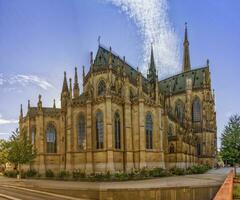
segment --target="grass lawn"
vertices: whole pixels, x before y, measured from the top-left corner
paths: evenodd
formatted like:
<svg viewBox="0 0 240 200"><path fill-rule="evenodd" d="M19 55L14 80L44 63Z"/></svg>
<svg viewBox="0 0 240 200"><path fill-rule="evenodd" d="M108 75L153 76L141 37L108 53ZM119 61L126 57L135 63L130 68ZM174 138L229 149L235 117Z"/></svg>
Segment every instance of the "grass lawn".
<svg viewBox="0 0 240 200"><path fill-rule="evenodd" d="M240 178L239 174L235 180L234 179L234 183L233 194L234 200L240 200Z"/></svg>

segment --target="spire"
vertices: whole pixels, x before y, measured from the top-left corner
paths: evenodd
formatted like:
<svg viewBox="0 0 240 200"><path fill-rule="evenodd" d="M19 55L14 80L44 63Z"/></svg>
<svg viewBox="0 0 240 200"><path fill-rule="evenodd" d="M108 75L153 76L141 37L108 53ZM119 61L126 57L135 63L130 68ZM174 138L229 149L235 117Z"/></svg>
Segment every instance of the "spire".
<svg viewBox="0 0 240 200"><path fill-rule="evenodd" d="M78 76L77 71L77 67L75 67L75 71L74 82L74 91L73 89L74 98L78 97L79 95L79 91L80 93L79 89Z"/></svg>
<svg viewBox="0 0 240 200"><path fill-rule="evenodd" d="M72 80L73 79L69 78L69 88L70 98L72 98Z"/></svg>
<svg viewBox="0 0 240 200"><path fill-rule="evenodd" d="M41 97L42 97L39 93L38 100L38 109L41 110L42 108L42 102Z"/></svg>
<svg viewBox="0 0 240 200"><path fill-rule="evenodd" d="M147 77L150 82L155 84L157 78L156 69L153 50L153 46L151 43L151 52L150 63L148 71L148 73Z"/></svg>
<svg viewBox="0 0 240 200"><path fill-rule="evenodd" d="M64 72L64 77L62 89L62 93L65 93L63 92L69 93L67 81L66 74L65 70Z"/></svg>
<svg viewBox="0 0 240 200"><path fill-rule="evenodd" d="M110 51L109 59L108 63L109 61L108 65L109 63L109 68L112 68L112 49L110 45L109 53Z"/></svg>
<svg viewBox="0 0 240 200"><path fill-rule="evenodd" d="M23 116L23 112L22 103L20 106L20 118L24 117Z"/></svg>
<svg viewBox="0 0 240 200"><path fill-rule="evenodd" d="M85 77L85 66L83 64L82 69L82 74L84 80Z"/></svg>
<svg viewBox="0 0 240 200"><path fill-rule="evenodd" d="M54 98L53 103L53 108L56 109L56 103Z"/></svg>
<svg viewBox="0 0 240 200"><path fill-rule="evenodd" d="M30 108L30 100L28 100L28 111Z"/></svg>
<svg viewBox="0 0 240 200"><path fill-rule="evenodd" d="M188 34L187 23L185 23L185 34L183 46L184 46L183 59L183 72L188 71L191 69L190 59L189 48Z"/></svg>

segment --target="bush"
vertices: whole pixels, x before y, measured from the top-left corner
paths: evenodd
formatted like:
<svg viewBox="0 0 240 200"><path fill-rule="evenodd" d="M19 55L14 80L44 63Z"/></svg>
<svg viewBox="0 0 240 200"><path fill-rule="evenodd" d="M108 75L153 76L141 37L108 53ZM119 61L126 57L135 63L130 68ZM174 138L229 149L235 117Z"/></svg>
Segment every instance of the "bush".
<svg viewBox="0 0 240 200"><path fill-rule="evenodd" d="M26 177L34 177L39 173L37 171L33 169L30 169L26 171L25 174Z"/></svg>
<svg viewBox="0 0 240 200"><path fill-rule="evenodd" d="M74 171L73 169L72 175L73 179L78 180L78 179L82 179L86 177L86 173L81 171L80 169L75 169Z"/></svg>
<svg viewBox="0 0 240 200"><path fill-rule="evenodd" d="M61 179L65 179L70 177L70 173L68 171L62 170L64 171L60 171L57 176L57 177Z"/></svg>
<svg viewBox="0 0 240 200"><path fill-rule="evenodd" d="M6 176L12 178L16 178L17 176L17 171L16 170L12 170L10 171L6 171L4 172L4 176Z"/></svg>
<svg viewBox="0 0 240 200"><path fill-rule="evenodd" d="M200 174L204 173L209 170L209 166L205 165L193 165L193 166L187 169L189 175L190 174Z"/></svg>
<svg viewBox="0 0 240 200"><path fill-rule="evenodd" d="M181 175L185 175L186 173L185 169L180 168L176 167L171 169L170 168L170 172L174 175L178 175L177 176Z"/></svg>
<svg viewBox="0 0 240 200"><path fill-rule="evenodd" d="M166 170L162 168L153 168L153 169L149 171L150 178L151 177L161 177L170 176L171 174Z"/></svg>
<svg viewBox="0 0 240 200"><path fill-rule="evenodd" d="M46 169L45 176L51 178L55 176L53 171L51 169L48 169L47 171Z"/></svg>

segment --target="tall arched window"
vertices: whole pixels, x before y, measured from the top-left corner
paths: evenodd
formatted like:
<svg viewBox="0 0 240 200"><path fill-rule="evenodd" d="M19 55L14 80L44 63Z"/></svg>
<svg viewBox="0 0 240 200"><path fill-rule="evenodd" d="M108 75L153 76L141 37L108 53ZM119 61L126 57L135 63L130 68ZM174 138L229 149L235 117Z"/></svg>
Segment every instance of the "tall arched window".
<svg viewBox="0 0 240 200"><path fill-rule="evenodd" d="M115 148L117 149L121 149L121 130L120 126L121 126L120 122L120 118L119 113L116 112L114 118L114 125L115 141Z"/></svg>
<svg viewBox="0 0 240 200"><path fill-rule="evenodd" d="M176 119L177 117L178 123L179 121L181 125L182 124L184 123L184 105L182 101L178 100L175 107Z"/></svg>
<svg viewBox="0 0 240 200"><path fill-rule="evenodd" d="M192 108L192 121L195 122L200 122L201 120L201 107L199 98L197 98L193 101Z"/></svg>
<svg viewBox="0 0 240 200"><path fill-rule="evenodd" d="M106 85L104 81L102 80L101 80L98 85L98 95L100 96L105 94L106 92Z"/></svg>
<svg viewBox="0 0 240 200"><path fill-rule="evenodd" d="M103 113L100 111L99 110L96 114L96 140L97 142L96 147L97 149L101 149L103 148L104 134L103 118Z"/></svg>
<svg viewBox="0 0 240 200"><path fill-rule="evenodd" d="M152 137L153 125L152 117L150 113L147 113L146 118L145 126L146 138L146 149L152 149L153 147Z"/></svg>
<svg viewBox="0 0 240 200"><path fill-rule="evenodd" d="M85 130L85 118L83 114L82 113L79 115L78 124L78 145L82 150L84 147L86 135Z"/></svg>
<svg viewBox="0 0 240 200"><path fill-rule="evenodd" d="M47 149L47 153L55 153L57 152L56 145L56 129L54 125L53 124L49 124L46 131L46 137Z"/></svg>
<svg viewBox="0 0 240 200"><path fill-rule="evenodd" d="M32 145L35 145L36 137L36 129L37 128L33 127L31 129L31 141Z"/></svg>
<svg viewBox="0 0 240 200"><path fill-rule="evenodd" d="M197 143L197 156L200 156L201 154L201 144L199 143Z"/></svg>

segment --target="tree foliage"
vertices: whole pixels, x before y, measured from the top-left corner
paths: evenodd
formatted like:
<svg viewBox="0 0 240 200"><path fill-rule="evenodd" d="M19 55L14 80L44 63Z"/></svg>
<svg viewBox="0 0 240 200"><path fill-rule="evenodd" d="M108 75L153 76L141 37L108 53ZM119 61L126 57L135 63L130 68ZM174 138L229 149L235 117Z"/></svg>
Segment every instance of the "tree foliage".
<svg viewBox="0 0 240 200"><path fill-rule="evenodd" d="M240 163L240 116L238 115L235 115L231 116L228 123L225 127L223 134L222 132L221 141L221 155L224 162L233 165L238 163Z"/></svg>
<svg viewBox="0 0 240 200"><path fill-rule="evenodd" d="M0 140L0 165L5 165L7 163L7 159L8 153L6 148L7 142L4 140Z"/></svg>
<svg viewBox="0 0 240 200"><path fill-rule="evenodd" d="M29 140L26 135L20 135L20 134L17 128L16 130L12 135L10 138L10 141L7 142L7 149L8 153L7 160L12 163L18 165L30 163L36 156L36 151L35 149Z"/></svg>

